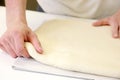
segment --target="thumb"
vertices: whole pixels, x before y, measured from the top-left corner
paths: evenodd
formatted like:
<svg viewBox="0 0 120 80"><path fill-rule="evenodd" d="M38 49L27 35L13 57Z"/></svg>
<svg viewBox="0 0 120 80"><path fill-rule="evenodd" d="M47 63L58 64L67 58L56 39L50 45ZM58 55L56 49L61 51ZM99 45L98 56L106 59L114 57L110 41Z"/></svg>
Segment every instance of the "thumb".
<svg viewBox="0 0 120 80"><path fill-rule="evenodd" d="M100 20L99 20L93 23L93 26L98 26L109 25L109 18L105 18Z"/></svg>
<svg viewBox="0 0 120 80"><path fill-rule="evenodd" d="M40 43L36 34L34 33L33 33L29 35L29 39L30 41L33 45L37 52L42 53L43 51Z"/></svg>

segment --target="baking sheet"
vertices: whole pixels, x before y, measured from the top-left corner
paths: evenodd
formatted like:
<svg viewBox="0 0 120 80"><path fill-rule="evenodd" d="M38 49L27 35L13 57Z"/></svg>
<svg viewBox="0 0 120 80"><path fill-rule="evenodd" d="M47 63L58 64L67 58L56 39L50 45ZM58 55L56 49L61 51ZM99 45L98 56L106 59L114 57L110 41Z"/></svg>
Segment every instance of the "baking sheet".
<svg viewBox="0 0 120 80"><path fill-rule="evenodd" d="M12 66L13 69L18 70L30 72L38 73L42 74L51 75L65 77L76 79L83 80L120 80L118 79L110 78L108 77L100 76L89 74L82 73L78 72L69 71L60 69L58 68L43 64L34 60L35 59L29 59L21 57L17 57L15 62Z"/></svg>

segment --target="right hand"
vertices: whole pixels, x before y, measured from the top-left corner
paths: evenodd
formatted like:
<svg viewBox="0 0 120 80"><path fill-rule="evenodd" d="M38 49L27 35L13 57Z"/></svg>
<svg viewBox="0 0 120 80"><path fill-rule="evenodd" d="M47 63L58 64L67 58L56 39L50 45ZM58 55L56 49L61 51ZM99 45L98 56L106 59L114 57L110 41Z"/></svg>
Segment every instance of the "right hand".
<svg viewBox="0 0 120 80"><path fill-rule="evenodd" d="M102 26L107 25L111 26L112 30L111 29L112 35L114 38L120 38L120 10L114 14L110 16L97 21L92 24L95 26Z"/></svg>
<svg viewBox="0 0 120 80"><path fill-rule="evenodd" d="M42 53L42 49L39 41L36 35L27 25L28 24L20 23L21 22L17 23L10 24L6 31L2 36L0 39L0 48L4 51L10 55L15 58L20 56L24 57L29 58L30 56L25 47L24 41L25 42L31 42L35 48L37 52Z"/></svg>

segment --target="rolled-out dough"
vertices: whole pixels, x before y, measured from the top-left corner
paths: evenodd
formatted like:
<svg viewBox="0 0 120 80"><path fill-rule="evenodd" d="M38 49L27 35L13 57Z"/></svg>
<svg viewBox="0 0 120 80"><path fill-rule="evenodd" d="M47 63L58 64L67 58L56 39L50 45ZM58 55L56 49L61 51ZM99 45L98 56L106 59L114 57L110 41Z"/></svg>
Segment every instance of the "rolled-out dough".
<svg viewBox="0 0 120 80"><path fill-rule="evenodd" d="M113 77L120 78L120 40L112 38L111 33L110 27L106 26L107 27L93 27L92 24L93 21L89 20L73 20L63 19L57 20L53 20L45 22L42 26L38 28L35 32L37 35L41 43L43 49L43 53L41 54L37 53L32 44L28 43L26 43L26 47L30 55L36 60L49 65L54 66L59 68L68 70L81 72L94 74L108 76Z"/></svg>

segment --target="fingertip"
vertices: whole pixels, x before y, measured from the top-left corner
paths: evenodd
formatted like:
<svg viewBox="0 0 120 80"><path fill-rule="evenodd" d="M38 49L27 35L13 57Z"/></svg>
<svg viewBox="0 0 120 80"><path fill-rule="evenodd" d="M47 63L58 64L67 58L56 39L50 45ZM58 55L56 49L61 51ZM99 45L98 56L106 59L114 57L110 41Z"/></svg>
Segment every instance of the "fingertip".
<svg viewBox="0 0 120 80"><path fill-rule="evenodd" d="M118 38L119 37L118 34L114 33L113 32L113 36L112 34L113 38Z"/></svg>
<svg viewBox="0 0 120 80"><path fill-rule="evenodd" d="M118 38L118 36L117 35L113 35L113 38Z"/></svg>
<svg viewBox="0 0 120 80"><path fill-rule="evenodd" d="M42 54L43 53L43 49L40 47L37 49L36 49L38 53Z"/></svg>
<svg viewBox="0 0 120 80"><path fill-rule="evenodd" d="M23 55L24 58L30 58L30 55Z"/></svg>
<svg viewBox="0 0 120 80"><path fill-rule="evenodd" d="M29 53L27 53L23 55L23 57L27 58L31 58L30 57Z"/></svg>
<svg viewBox="0 0 120 80"><path fill-rule="evenodd" d="M12 56L12 58L16 58L19 57L15 54L14 54L10 56Z"/></svg>
<svg viewBox="0 0 120 80"><path fill-rule="evenodd" d="M27 50L26 51L26 47L25 49L21 51L21 56L25 57L26 58L30 58L30 56Z"/></svg>

